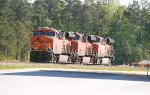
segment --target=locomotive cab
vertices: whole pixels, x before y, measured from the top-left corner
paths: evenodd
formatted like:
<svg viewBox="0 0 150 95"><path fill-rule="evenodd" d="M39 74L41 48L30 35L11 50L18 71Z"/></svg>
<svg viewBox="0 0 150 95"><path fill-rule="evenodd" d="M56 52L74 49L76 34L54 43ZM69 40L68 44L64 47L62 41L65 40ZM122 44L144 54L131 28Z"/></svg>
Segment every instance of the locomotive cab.
<svg viewBox="0 0 150 95"><path fill-rule="evenodd" d="M96 37L93 35L84 35L83 38L83 42L85 42L86 46L86 47L85 51L86 49L85 56L90 57L93 55L93 47L92 46L95 41L96 43Z"/></svg>
<svg viewBox="0 0 150 95"><path fill-rule="evenodd" d="M34 29L33 34L33 36L31 40L31 50L36 51L42 51L55 50L55 46L54 48L55 45L54 43L56 43L53 41L57 40L56 41L59 39L59 32L56 30L52 28L48 28L44 27L45 28L38 28Z"/></svg>
<svg viewBox="0 0 150 95"><path fill-rule="evenodd" d="M30 57L30 61L33 62L52 59L53 55L56 54L60 54L61 52L62 42L59 38L59 32L56 30L52 28L43 27L41 28L35 28L33 31L33 35L31 39L31 46ZM58 48L59 47L61 48Z"/></svg>
<svg viewBox="0 0 150 95"><path fill-rule="evenodd" d="M71 42L71 47L72 51L71 49L73 55L72 60L73 63L79 63L88 64L90 61L90 57L86 56L87 54L87 42L88 44L86 37L83 35L76 32L75 33L74 32L75 36Z"/></svg>
<svg viewBox="0 0 150 95"><path fill-rule="evenodd" d="M75 37L75 34L72 32L66 32L65 34L65 38L70 41L71 39L72 41Z"/></svg>
<svg viewBox="0 0 150 95"><path fill-rule="evenodd" d="M68 55L71 51L71 40L73 40L75 36L75 34L71 32L62 32L61 34L62 42L63 40L62 44L63 42L63 48L62 52L64 55Z"/></svg>
<svg viewBox="0 0 150 95"><path fill-rule="evenodd" d="M75 34L74 32L75 36L72 40L71 43L71 45L72 51L76 53L80 56L84 56L85 54L85 43L81 40L83 40L83 35L80 34L76 32Z"/></svg>
<svg viewBox="0 0 150 95"><path fill-rule="evenodd" d="M113 50L112 45L114 41L112 39L108 38L104 39L103 37L96 36L97 39L95 43L93 43L93 50L96 57L95 56L94 63L98 63L106 65L111 65L113 61L113 53L112 55L113 51L112 53Z"/></svg>

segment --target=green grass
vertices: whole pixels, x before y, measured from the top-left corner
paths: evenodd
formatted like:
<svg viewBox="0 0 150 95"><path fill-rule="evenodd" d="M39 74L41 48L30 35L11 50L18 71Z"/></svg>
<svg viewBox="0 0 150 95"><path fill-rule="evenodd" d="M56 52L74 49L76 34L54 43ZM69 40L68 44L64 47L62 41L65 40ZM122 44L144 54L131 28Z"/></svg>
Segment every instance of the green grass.
<svg viewBox="0 0 150 95"><path fill-rule="evenodd" d="M36 68L32 66L0 66L0 70L15 69L19 69L30 68Z"/></svg>
<svg viewBox="0 0 150 95"><path fill-rule="evenodd" d="M59 64L55 65L54 64L52 65L41 65L34 64L30 65L22 65L24 66L20 65L7 65L9 66L4 65L0 65L0 70L14 69L18 69L33 68L50 68L57 69L61 68L66 69L72 69L87 70L101 70L116 71L146 71L146 69L144 68L140 68L126 67L117 67L119 66L116 67L112 66L114 67L109 67L97 66L93 66L79 65L57 65Z"/></svg>

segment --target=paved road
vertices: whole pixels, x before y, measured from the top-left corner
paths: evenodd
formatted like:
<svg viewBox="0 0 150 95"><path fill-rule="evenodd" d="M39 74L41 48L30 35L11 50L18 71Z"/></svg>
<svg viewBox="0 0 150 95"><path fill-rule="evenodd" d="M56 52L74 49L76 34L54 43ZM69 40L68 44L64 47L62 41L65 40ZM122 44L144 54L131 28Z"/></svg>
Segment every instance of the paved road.
<svg viewBox="0 0 150 95"><path fill-rule="evenodd" d="M142 76L121 75L117 74L103 73L93 73L81 72L69 71L49 70L37 70L33 71L29 71L25 72L26 71L18 72L10 72L12 71L0 73L0 95L150 95L150 77Z"/></svg>

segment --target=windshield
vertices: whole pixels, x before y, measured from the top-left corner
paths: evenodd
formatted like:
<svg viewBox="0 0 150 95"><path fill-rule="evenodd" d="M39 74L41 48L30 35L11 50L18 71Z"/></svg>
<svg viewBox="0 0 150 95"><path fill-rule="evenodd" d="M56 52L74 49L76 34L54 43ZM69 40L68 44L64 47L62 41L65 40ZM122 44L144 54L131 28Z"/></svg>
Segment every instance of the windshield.
<svg viewBox="0 0 150 95"><path fill-rule="evenodd" d="M33 36L36 36L41 35L42 32L35 32L34 31Z"/></svg>
<svg viewBox="0 0 150 95"><path fill-rule="evenodd" d="M52 37L55 36L55 32L46 32L36 31L38 32L33 32L33 36L36 36L43 35Z"/></svg>
<svg viewBox="0 0 150 95"><path fill-rule="evenodd" d="M44 32L43 35L52 37L55 36L55 32Z"/></svg>
<svg viewBox="0 0 150 95"><path fill-rule="evenodd" d="M102 39L98 38L97 37L96 42L100 42L101 40Z"/></svg>

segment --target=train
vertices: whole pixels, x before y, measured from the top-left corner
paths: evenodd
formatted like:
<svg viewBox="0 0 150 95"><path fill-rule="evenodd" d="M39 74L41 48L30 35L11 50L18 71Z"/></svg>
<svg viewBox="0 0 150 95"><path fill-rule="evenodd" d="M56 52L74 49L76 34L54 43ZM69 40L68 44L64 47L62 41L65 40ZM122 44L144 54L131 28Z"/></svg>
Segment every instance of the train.
<svg viewBox="0 0 150 95"><path fill-rule="evenodd" d="M34 28L33 30L33 34L31 38L30 60L30 62L40 62L57 63L61 63L80 64L93 64L108 65L112 65L114 60L114 53L113 46L114 40L108 37L105 38L97 35L88 35L77 33L79 32L65 31L57 30L53 28L45 27L41 27L37 28Z"/></svg>

